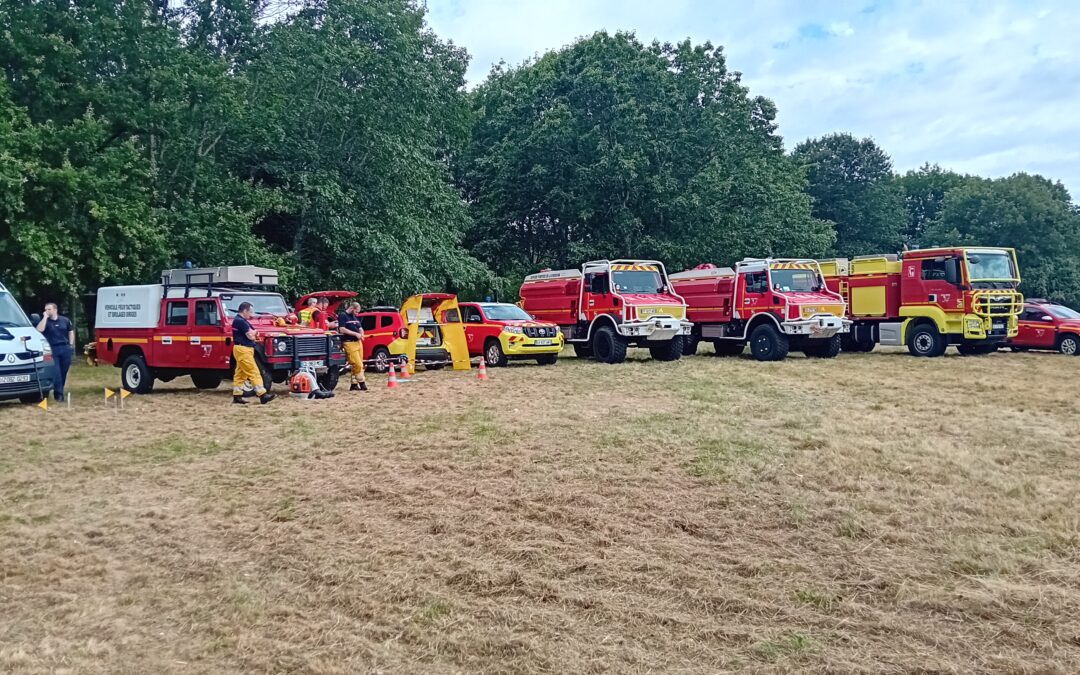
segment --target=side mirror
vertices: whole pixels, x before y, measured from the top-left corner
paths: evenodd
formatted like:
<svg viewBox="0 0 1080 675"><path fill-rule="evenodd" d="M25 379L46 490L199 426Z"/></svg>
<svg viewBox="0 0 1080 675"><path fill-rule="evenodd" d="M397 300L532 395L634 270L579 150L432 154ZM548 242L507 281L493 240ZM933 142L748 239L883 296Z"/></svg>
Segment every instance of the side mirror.
<svg viewBox="0 0 1080 675"><path fill-rule="evenodd" d="M40 322L42 317L39 313L32 313L30 316L30 322L36 326Z"/></svg>
<svg viewBox="0 0 1080 675"><path fill-rule="evenodd" d="M1051 322L1053 319L1051 316L1047 315L1042 315L1040 318L1041 321L1047 322Z"/></svg>

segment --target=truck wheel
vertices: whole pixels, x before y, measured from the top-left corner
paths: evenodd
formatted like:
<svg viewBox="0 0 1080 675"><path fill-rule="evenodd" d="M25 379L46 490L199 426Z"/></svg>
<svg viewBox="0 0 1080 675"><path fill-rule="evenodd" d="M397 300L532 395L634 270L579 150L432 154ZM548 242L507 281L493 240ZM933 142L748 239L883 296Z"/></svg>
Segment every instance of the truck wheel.
<svg viewBox="0 0 1080 675"><path fill-rule="evenodd" d="M327 372L317 377L317 383L322 390L333 392L336 388L340 378L340 368L331 366L327 370Z"/></svg>
<svg viewBox="0 0 1080 675"><path fill-rule="evenodd" d="M594 333L592 340L592 350L597 360L604 363L617 364L625 361L627 349L627 341L610 326L603 326Z"/></svg>
<svg viewBox="0 0 1080 675"><path fill-rule="evenodd" d="M367 368L373 371L382 374L388 372L391 359L391 355L388 349L383 346L376 346L372 353L372 359L375 363Z"/></svg>
<svg viewBox="0 0 1080 675"><path fill-rule="evenodd" d="M548 354L546 355L538 356L537 359L538 364L542 366L547 366L556 364L558 359L558 354Z"/></svg>
<svg viewBox="0 0 1080 675"><path fill-rule="evenodd" d="M654 359L660 361L675 361L681 359L684 352L684 336L679 335L668 341L660 341L649 346L650 355Z"/></svg>
<svg viewBox="0 0 1080 675"><path fill-rule="evenodd" d="M688 336L683 336L683 356L689 356L696 355L699 343L700 343L700 336L694 335L693 334Z"/></svg>
<svg viewBox="0 0 1080 675"><path fill-rule="evenodd" d="M593 352L591 344L587 343L573 343L573 347L576 357L580 359L591 359L593 356Z"/></svg>
<svg viewBox="0 0 1080 675"><path fill-rule="evenodd" d="M867 341L861 341L856 339L851 332L846 334L841 334L841 351L848 352L867 353L873 351L876 346L875 342L871 340Z"/></svg>
<svg viewBox="0 0 1080 675"><path fill-rule="evenodd" d="M861 342L858 342L856 351L864 353L872 352L875 348L877 343L873 341L865 341Z"/></svg>
<svg viewBox="0 0 1080 675"><path fill-rule="evenodd" d="M1058 342L1058 351L1063 354L1073 356L1080 354L1080 337L1070 334L1068 334L1061 337Z"/></svg>
<svg viewBox="0 0 1080 675"><path fill-rule="evenodd" d="M121 379L124 389L139 394L146 394L151 392L154 382L154 378L141 354L133 354L124 359L121 365Z"/></svg>
<svg viewBox="0 0 1080 675"><path fill-rule="evenodd" d="M752 354L757 361L779 361L785 359L788 353L790 346L788 338L780 333L772 323L763 323L752 331L749 340Z"/></svg>
<svg viewBox="0 0 1080 675"><path fill-rule="evenodd" d="M485 343L484 354L484 358L487 365L494 367L505 367L507 364L507 359L501 347L501 345L497 339L490 339Z"/></svg>
<svg viewBox="0 0 1080 675"><path fill-rule="evenodd" d="M191 378L194 385L197 389L204 390L210 390L217 389L220 385L223 379L220 374L201 372L191 373Z"/></svg>
<svg viewBox="0 0 1080 675"><path fill-rule="evenodd" d="M807 357L816 358L835 358L839 353L841 349L841 340L840 335L836 335L831 338L825 339L808 339L804 344L803 352Z"/></svg>
<svg viewBox="0 0 1080 675"><path fill-rule="evenodd" d="M909 353L915 356L926 357L938 357L943 355L947 347L947 343L933 324L923 323L913 328L908 340Z"/></svg>
<svg viewBox="0 0 1080 675"><path fill-rule="evenodd" d="M738 356L742 354L745 348L745 343L735 340L717 339L712 341L716 356L729 357Z"/></svg>

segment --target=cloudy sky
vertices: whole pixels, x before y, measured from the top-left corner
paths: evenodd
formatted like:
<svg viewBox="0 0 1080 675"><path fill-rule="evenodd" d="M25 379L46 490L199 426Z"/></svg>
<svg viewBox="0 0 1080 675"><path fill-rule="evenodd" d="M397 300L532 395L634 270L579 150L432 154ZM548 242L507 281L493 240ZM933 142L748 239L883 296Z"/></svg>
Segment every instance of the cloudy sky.
<svg viewBox="0 0 1080 675"><path fill-rule="evenodd" d="M898 170L908 170L929 161L957 171L999 177L1019 171L1035 172L1063 181L1076 201L1080 201L1080 2L1069 0L1006 1L1002 0L763 0L751 3L721 0L428 0L430 23L441 36L467 48L473 59L469 73L470 85L482 81L493 63L504 60L512 65L601 29L634 31L642 41L708 40L724 46L730 68L741 72L752 93L770 97L778 104L780 129L789 148L805 138L841 130L872 137L890 153Z"/></svg>

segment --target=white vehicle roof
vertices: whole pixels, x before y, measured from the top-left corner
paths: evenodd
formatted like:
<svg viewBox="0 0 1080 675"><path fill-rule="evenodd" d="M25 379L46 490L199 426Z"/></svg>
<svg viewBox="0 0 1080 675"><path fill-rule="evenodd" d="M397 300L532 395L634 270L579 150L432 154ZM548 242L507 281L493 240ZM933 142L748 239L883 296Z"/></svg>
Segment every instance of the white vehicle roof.
<svg viewBox="0 0 1080 675"><path fill-rule="evenodd" d="M671 280L703 279L710 278L734 276L735 272L731 267L717 267L709 269L702 269L688 270L670 275Z"/></svg>
<svg viewBox="0 0 1080 675"><path fill-rule="evenodd" d="M532 274L525 277L525 282L580 278L582 274L581 270L577 269L568 269L566 270L550 270Z"/></svg>

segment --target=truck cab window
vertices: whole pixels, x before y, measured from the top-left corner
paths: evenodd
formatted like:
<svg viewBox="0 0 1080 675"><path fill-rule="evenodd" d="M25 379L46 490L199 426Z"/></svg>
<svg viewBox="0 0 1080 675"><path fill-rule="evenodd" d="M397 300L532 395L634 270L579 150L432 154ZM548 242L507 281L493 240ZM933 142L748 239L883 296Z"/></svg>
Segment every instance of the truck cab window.
<svg viewBox="0 0 1080 675"><path fill-rule="evenodd" d="M195 306L195 326L216 326L220 324L220 320L217 303L213 301L207 301L196 301Z"/></svg>
<svg viewBox="0 0 1080 675"><path fill-rule="evenodd" d="M167 306L167 316L166 325L175 326L186 326L188 323L188 301L181 301L179 302L169 302Z"/></svg>
<svg viewBox="0 0 1080 675"><path fill-rule="evenodd" d="M749 273L745 275L745 288L747 293L763 293L768 292L768 276L765 271Z"/></svg>
<svg viewBox="0 0 1080 675"><path fill-rule="evenodd" d="M483 318L478 308L469 306L462 308L466 323L483 323Z"/></svg>
<svg viewBox="0 0 1080 675"><path fill-rule="evenodd" d="M936 280L945 281L947 276L946 273L946 259L928 259L922 261L921 275L921 279L925 281L932 280Z"/></svg>
<svg viewBox="0 0 1080 675"><path fill-rule="evenodd" d="M608 293L608 278L606 274L596 273L589 275L589 289L591 293L604 294Z"/></svg>

